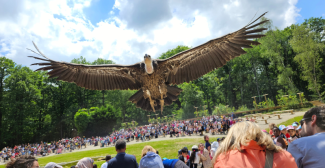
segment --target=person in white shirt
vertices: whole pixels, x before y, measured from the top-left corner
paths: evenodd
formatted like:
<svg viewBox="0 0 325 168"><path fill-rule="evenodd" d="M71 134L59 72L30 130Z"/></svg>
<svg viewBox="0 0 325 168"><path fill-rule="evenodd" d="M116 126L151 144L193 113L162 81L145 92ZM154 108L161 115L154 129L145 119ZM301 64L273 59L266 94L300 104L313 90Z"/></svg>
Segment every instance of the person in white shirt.
<svg viewBox="0 0 325 168"><path fill-rule="evenodd" d="M106 155L106 159L105 157L106 162L101 165L101 168L107 168L108 164L108 163L111 159L111 155Z"/></svg>

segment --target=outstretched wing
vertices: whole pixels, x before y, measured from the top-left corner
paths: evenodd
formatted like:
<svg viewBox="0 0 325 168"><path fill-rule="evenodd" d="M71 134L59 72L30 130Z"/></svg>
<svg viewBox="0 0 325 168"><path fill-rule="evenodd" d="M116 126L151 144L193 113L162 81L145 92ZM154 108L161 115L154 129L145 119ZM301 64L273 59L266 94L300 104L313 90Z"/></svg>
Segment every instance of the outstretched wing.
<svg viewBox="0 0 325 168"><path fill-rule="evenodd" d="M194 80L211 71L224 65L229 61L234 58L246 53L242 48L252 48L251 45L259 45L260 43L256 41L246 40L249 39L260 38L266 35L260 34L256 34L268 29L264 28L252 29L257 26L262 24L268 21L268 20L263 21L253 25L251 25L267 13L265 13L259 17L258 18L239 30L221 37L211 40L203 44L196 47L177 54L167 59L160 60L159 58L157 61L160 66L165 65L172 72L168 74L166 80L171 84L179 84L184 82L188 82Z"/></svg>
<svg viewBox="0 0 325 168"><path fill-rule="evenodd" d="M33 42L34 45L38 52L38 53L32 50L35 53L44 57L45 58L41 58L33 56L28 56L30 57L41 60L46 62L31 64L34 65L46 66L36 70L36 71L43 70L52 70L48 72L49 78L57 77L57 80L59 80L76 83L79 86L83 87L87 89L96 90L113 90L117 89L124 90L130 89L133 90L137 90L142 87L140 83L137 79L137 75L140 71L140 63L132 65L105 64L103 65L90 65L76 64L64 62L55 61L50 59L43 54Z"/></svg>

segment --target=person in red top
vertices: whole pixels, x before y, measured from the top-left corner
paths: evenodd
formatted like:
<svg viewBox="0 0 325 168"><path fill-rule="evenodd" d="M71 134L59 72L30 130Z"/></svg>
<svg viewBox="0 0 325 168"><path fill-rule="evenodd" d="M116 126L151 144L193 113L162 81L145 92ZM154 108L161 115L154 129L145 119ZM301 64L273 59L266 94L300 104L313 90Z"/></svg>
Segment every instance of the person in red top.
<svg viewBox="0 0 325 168"><path fill-rule="evenodd" d="M235 124L230 130L228 135L218 148L214 157L212 161L215 168L235 167L256 168L263 168L267 165L266 160L270 161L267 162L269 167L278 168L297 168L295 161L291 154L283 150L279 147L274 144L270 136L262 132L258 125L254 123L243 121ZM266 153L270 154L266 159ZM273 160L269 158L272 158L272 154L273 156Z"/></svg>

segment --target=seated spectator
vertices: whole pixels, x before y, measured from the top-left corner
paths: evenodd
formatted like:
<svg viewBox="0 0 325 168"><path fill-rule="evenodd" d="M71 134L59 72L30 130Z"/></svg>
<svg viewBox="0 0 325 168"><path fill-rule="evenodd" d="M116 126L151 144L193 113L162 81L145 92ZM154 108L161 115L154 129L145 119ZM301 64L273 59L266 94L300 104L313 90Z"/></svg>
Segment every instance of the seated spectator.
<svg viewBox="0 0 325 168"><path fill-rule="evenodd" d="M274 123L270 123L269 126L269 131L270 129L269 133L273 138L273 129L276 125Z"/></svg>
<svg viewBox="0 0 325 168"><path fill-rule="evenodd" d="M50 162L47 164L46 165L44 168L63 168L63 167L53 162Z"/></svg>
<svg viewBox="0 0 325 168"><path fill-rule="evenodd" d="M36 157L28 156L29 157L24 156L23 157L19 157L21 158L11 160L6 166L6 168L39 168L39 164L37 159L34 158Z"/></svg>
<svg viewBox="0 0 325 168"><path fill-rule="evenodd" d="M198 146L199 150L198 155L200 158L200 159L202 162L204 168L212 168L212 165L210 155L208 150L204 148L204 146L201 142Z"/></svg>
<svg viewBox="0 0 325 168"><path fill-rule="evenodd" d="M296 131L294 127L290 125L286 127L288 128L287 129L290 136L289 140L288 138L289 144L293 141L299 138L298 137L297 135L296 137Z"/></svg>
<svg viewBox="0 0 325 168"><path fill-rule="evenodd" d="M164 168L188 168L188 167L185 163L178 159L171 159L163 158L163 162L162 160Z"/></svg>
<svg viewBox="0 0 325 168"><path fill-rule="evenodd" d="M297 166L300 168L302 167L307 168L325 167L325 158L324 160L325 151L325 107L317 107L311 109L304 114L303 118L300 122L302 128L299 134L303 137L294 141L289 145L288 150L292 155L295 159Z"/></svg>
<svg viewBox="0 0 325 168"><path fill-rule="evenodd" d="M93 168L93 166L94 160L88 157L86 157L80 160L79 161L75 167L78 168Z"/></svg>
<svg viewBox="0 0 325 168"><path fill-rule="evenodd" d="M148 145L143 148L140 163L139 168L164 168L162 161L162 160L158 154L156 154L156 150L152 147Z"/></svg>
<svg viewBox="0 0 325 168"><path fill-rule="evenodd" d="M230 130L229 134L225 139L220 145L213 159L214 164L214 168L233 167L242 167L263 168L269 166L275 168L298 168L294 163L294 158L288 152L283 150L279 147L274 144L270 136L262 132L258 125L254 123L243 121L245 122L236 123ZM268 165L266 163L272 163Z"/></svg>
<svg viewBox="0 0 325 168"><path fill-rule="evenodd" d="M285 150L287 146L285 142L283 137L281 135L280 129L277 127L273 127L273 133L274 137L275 137L273 141L274 141L274 144L281 147Z"/></svg>
<svg viewBox="0 0 325 168"><path fill-rule="evenodd" d="M126 149L126 141L123 139L118 139L115 144L115 148L117 152L117 155L112 159L108 162L108 167L111 168L138 168L138 164L136 160L135 156L131 155L125 153Z"/></svg>
<svg viewBox="0 0 325 168"><path fill-rule="evenodd" d="M111 155L106 155L105 161L107 161L101 165L101 168L107 168L108 163L111 159Z"/></svg>

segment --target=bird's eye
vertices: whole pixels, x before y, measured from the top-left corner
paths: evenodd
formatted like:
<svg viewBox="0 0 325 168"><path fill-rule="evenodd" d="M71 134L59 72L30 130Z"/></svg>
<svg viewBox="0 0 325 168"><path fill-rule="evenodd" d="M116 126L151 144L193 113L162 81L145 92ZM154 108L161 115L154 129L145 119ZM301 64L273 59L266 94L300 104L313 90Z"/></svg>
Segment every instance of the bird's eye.
<svg viewBox="0 0 325 168"><path fill-rule="evenodd" d="M150 54L149 57L151 57Z"/></svg>

